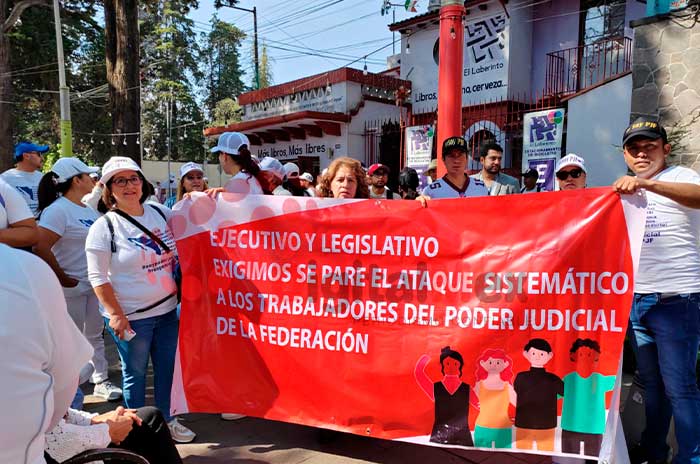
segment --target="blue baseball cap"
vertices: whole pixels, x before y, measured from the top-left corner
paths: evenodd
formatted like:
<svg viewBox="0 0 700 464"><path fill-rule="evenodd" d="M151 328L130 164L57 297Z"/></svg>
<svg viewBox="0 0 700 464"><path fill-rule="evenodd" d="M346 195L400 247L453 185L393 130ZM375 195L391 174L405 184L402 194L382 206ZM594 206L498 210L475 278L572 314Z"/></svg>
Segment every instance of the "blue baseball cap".
<svg viewBox="0 0 700 464"><path fill-rule="evenodd" d="M47 152L49 149L49 145L40 145L34 144L30 142L20 142L15 146L14 155L15 160L20 159L24 153L31 152L35 151L42 154Z"/></svg>

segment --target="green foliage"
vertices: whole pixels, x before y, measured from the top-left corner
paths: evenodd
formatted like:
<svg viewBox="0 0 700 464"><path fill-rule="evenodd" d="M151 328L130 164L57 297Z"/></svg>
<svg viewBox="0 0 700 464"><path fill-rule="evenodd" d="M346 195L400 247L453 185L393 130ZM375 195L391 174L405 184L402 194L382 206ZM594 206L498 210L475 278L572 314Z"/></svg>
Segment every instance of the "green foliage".
<svg viewBox="0 0 700 464"><path fill-rule="evenodd" d="M210 125L214 127L219 126L223 126L241 121L241 114L242 110L238 102L230 98L226 98L218 102L215 107L212 121L211 119Z"/></svg>
<svg viewBox="0 0 700 464"><path fill-rule="evenodd" d="M261 50L259 67L260 81L260 89L265 88L271 86L273 83L272 60L268 55L267 48L264 43Z"/></svg>
<svg viewBox="0 0 700 464"><path fill-rule="evenodd" d="M245 35L241 30L229 23L220 20L214 15L211 21L212 31L204 36L205 44L200 55L205 71L204 97L206 107L211 118L214 114L217 103L225 99L235 98L246 89L241 77L240 58L238 49Z"/></svg>

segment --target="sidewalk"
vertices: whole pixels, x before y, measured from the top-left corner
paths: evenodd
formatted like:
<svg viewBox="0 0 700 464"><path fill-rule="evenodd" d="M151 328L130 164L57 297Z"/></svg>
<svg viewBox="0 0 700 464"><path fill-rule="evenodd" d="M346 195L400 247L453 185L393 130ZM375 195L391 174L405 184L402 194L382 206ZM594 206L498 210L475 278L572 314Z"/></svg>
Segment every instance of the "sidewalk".
<svg viewBox="0 0 700 464"><path fill-rule="evenodd" d="M197 437L193 443L177 446L186 464L209 464L228 463L251 464L357 464L361 463L414 464L551 464L551 458L537 455L496 453L436 448L340 433L332 443L321 445L318 440L319 429L280 422L254 418L247 418L236 421L222 421L219 415L205 414L188 414L181 417L182 423L197 433ZM110 403L91 395L93 387L86 383L82 388L86 394L85 409L92 412L104 412L114 409L120 402ZM117 385L122 384L118 356L110 337L106 336L106 348L110 369L110 379ZM152 374L148 376L147 389L147 404L153 404Z"/></svg>

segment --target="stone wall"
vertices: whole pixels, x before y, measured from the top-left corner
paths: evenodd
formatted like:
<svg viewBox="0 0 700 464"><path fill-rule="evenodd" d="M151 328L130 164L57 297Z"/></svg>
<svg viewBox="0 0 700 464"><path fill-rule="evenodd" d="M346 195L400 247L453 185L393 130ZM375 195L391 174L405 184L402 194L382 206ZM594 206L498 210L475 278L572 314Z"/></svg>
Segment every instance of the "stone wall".
<svg viewBox="0 0 700 464"><path fill-rule="evenodd" d="M631 121L641 115L658 117L662 125L667 129L674 148L671 163L688 166L700 171L700 25L697 7L691 7L684 10L665 15L647 18L631 23L634 30L634 46L632 66L633 85L631 115Z"/></svg>

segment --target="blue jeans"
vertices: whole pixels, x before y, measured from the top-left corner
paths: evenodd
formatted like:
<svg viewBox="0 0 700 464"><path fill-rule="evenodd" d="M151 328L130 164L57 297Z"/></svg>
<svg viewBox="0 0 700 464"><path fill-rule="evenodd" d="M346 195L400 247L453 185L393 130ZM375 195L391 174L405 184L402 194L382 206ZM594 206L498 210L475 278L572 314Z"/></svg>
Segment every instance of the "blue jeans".
<svg viewBox="0 0 700 464"><path fill-rule="evenodd" d="M674 464L700 464L700 393L696 381L696 366L700 337L700 294L696 293L662 298L660 294L635 294L630 316L630 321L634 336L632 340L640 377L645 387L645 411L647 420L642 442L652 460L665 459L669 450L666 440L669 429L671 416L673 416L679 449Z"/></svg>
<svg viewBox="0 0 700 464"><path fill-rule="evenodd" d="M145 406L146 379L149 355L153 365L155 404L168 422L171 418L170 413L170 397L173 378L174 365L178 336L179 322L176 311L173 310L166 314L129 322L136 335L130 341L120 340L109 326L108 320L107 327L115 342L122 362L123 390L124 403L127 408L140 408Z"/></svg>

